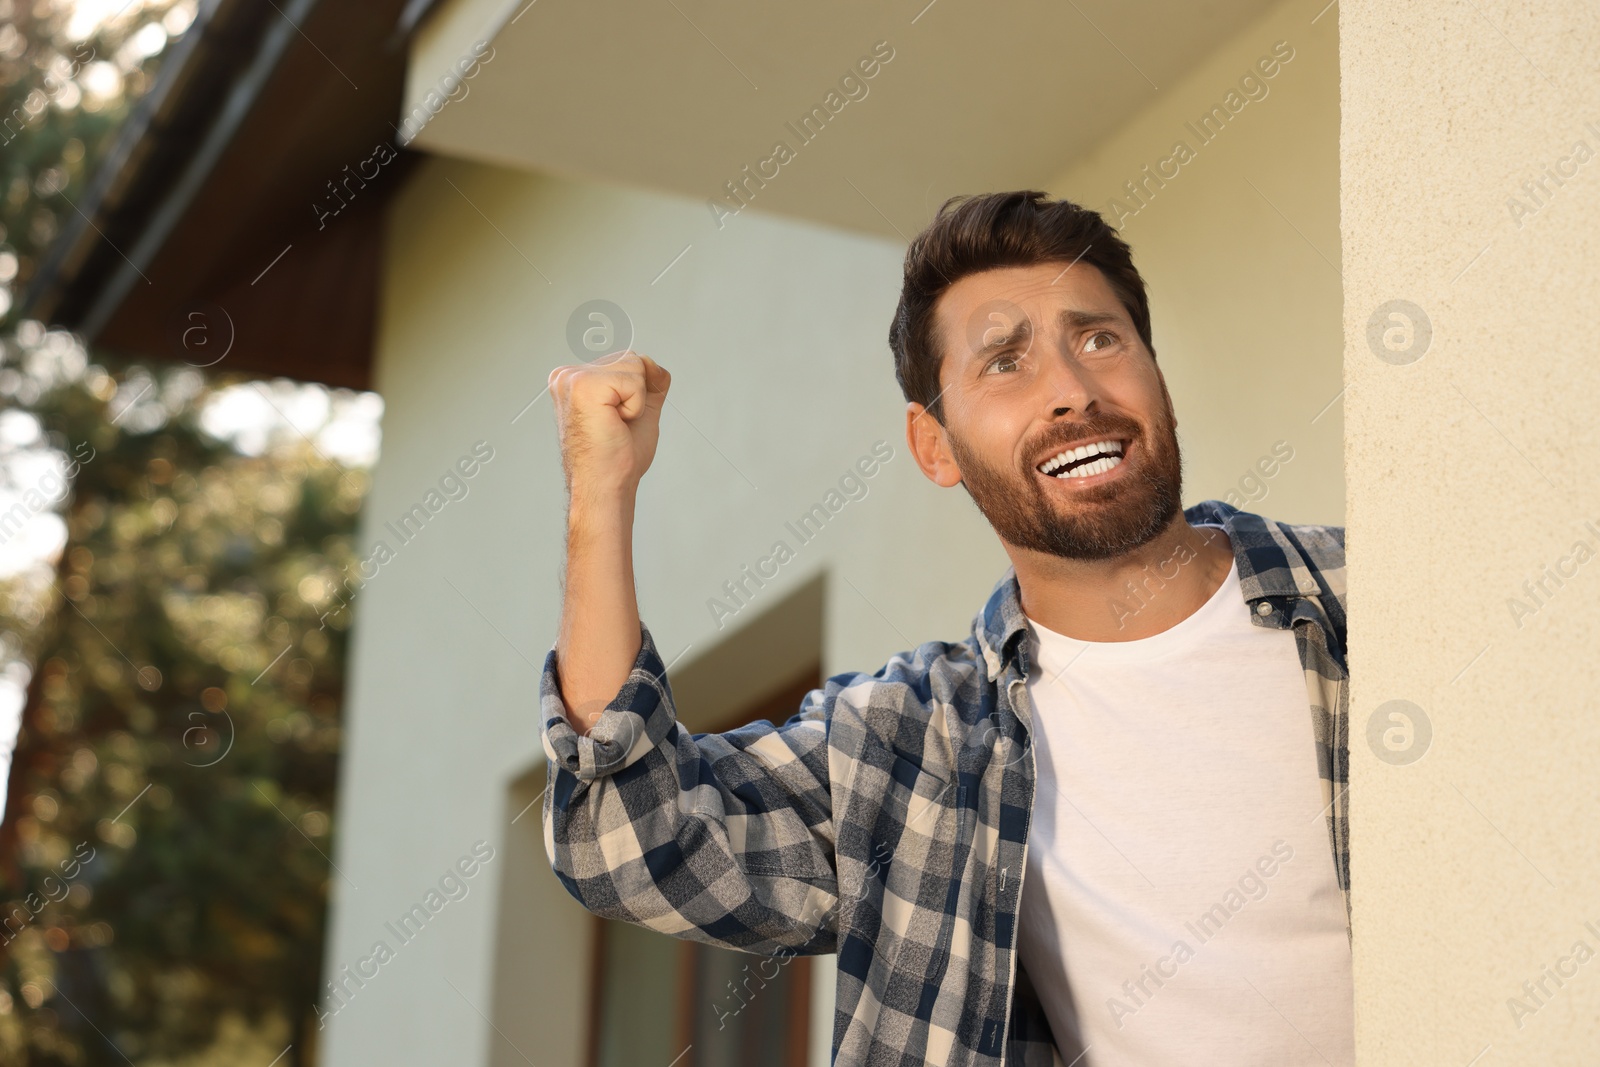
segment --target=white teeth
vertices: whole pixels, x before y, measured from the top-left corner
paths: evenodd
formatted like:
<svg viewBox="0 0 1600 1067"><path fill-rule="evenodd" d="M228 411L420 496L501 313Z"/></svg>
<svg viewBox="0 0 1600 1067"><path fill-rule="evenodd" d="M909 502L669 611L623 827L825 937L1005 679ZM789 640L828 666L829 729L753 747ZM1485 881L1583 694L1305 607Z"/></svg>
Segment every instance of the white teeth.
<svg viewBox="0 0 1600 1067"><path fill-rule="evenodd" d="M1070 471L1055 475L1059 479L1065 480L1090 476L1105 472L1113 469L1121 464L1123 457L1112 455L1083 465Z"/></svg>
<svg viewBox="0 0 1600 1067"><path fill-rule="evenodd" d="M1120 461L1123 445L1117 440L1109 439L1090 443L1067 450L1053 457L1042 464L1037 468L1043 473L1048 474L1062 466L1101 453L1106 453L1108 458L1114 458ZM1081 469L1078 473L1088 473L1086 469ZM1089 463L1086 467L1096 466Z"/></svg>

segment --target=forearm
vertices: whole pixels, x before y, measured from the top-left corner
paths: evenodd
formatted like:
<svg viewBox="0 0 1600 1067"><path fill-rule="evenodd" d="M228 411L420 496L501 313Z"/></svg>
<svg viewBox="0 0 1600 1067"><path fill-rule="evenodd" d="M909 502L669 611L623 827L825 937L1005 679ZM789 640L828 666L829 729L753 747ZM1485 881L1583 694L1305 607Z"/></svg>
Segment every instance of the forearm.
<svg viewBox="0 0 1600 1067"><path fill-rule="evenodd" d="M834 952L835 909L838 901L828 769L827 704L817 700L781 728L764 721L724 734L691 734L680 725L668 686L625 684L607 721L614 728L578 737L563 715L553 649L547 656L540 689L551 778L543 803L546 855L565 890L591 912L680 937L761 954ZM647 627L640 625L641 646L630 669L663 678L667 671ZM614 832L628 826L631 846L618 848ZM715 895L694 888L715 883Z"/></svg>
<svg viewBox="0 0 1600 1067"><path fill-rule="evenodd" d="M560 685L572 728L583 737L623 685L640 650L640 619L634 585L631 537L635 500L632 490L602 493L591 497L575 496L569 504L563 603L556 648Z"/></svg>

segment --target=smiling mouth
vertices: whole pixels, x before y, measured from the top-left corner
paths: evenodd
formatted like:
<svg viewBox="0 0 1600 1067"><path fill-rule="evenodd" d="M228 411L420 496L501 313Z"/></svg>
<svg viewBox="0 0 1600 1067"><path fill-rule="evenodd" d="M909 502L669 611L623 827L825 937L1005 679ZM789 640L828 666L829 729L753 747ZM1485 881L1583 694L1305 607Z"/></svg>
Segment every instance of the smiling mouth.
<svg viewBox="0 0 1600 1067"><path fill-rule="evenodd" d="M1107 438L1089 442L1062 450L1038 464L1036 468L1041 474L1063 480L1087 477L1112 470L1123 462L1128 444L1126 439Z"/></svg>

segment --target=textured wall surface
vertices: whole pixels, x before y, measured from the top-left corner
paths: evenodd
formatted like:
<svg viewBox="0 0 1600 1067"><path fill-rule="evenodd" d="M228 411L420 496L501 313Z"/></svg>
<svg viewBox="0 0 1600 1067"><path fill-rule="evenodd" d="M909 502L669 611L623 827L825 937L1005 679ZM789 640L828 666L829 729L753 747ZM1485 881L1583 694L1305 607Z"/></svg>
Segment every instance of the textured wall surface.
<svg viewBox="0 0 1600 1067"><path fill-rule="evenodd" d="M1341 2L1341 151L1350 601L1352 871L1359 1055L1363 1064L1593 1064L1600 1044L1600 805L1600 718L1596 715L1600 628L1600 421L1600 371L1593 333L1600 296L1600 29L1593 4Z"/></svg>

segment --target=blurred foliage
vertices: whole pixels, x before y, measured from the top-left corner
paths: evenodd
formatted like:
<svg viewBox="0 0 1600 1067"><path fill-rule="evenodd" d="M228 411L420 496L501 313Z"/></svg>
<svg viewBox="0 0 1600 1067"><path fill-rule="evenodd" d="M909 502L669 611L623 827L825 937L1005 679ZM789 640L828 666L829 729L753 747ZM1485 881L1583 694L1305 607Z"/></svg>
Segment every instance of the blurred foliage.
<svg viewBox="0 0 1600 1067"><path fill-rule="evenodd" d="M253 455L205 429L206 404L242 380L180 365L151 368L85 352L69 334L4 316L0 342L0 465L10 494L0 512L0 543L14 537L18 520L60 515L65 547L40 567L0 579L0 666L27 686L0 841L0 1064L17 1065L265 1063L290 1043L283 1067L315 1063L318 988L334 829L332 822L349 611L326 614L354 556L355 525L368 483L365 470L339 465L303 437ZM193 2L133 4L79 43L66 35L72 9L49 0L0 0L0 298L9 303L67 219L129 103L148 86L163 43L193 18Z"/></svg>
<svg viewBox="0 0 1600 1067"><path fill-rule="evenodd" d="M79 377L53 386L28 407L64 464L77 463L65 519L67 546L44 598L15 580L0 585L0 613L23 622L22 640L33 670L0 835L0 927L10 1011L0 1015L0 1060L8 1064L120 1063L120 1052L147 1064L209 1047L224 1015L263 1024L297 1047L283 1063L309 1063L327 894L348 610L324 616L355 557L352 539L368 476L329 461L307 442L255 457L241 454L203 431L197 417L218 383L189 368L104 370L92 364Z"/></svg>
<svg viewBox="0 0 1600 1067"><path fill-rule="evenodd" d="M11 318L14 298L32 275L41 256L74 213L110 136L155 78L168 37L182 32L194 18L195 0L113 3L106 15L123 8L118 16L98 25L73 25L98 5L50 0L0 0L0 324ZM81 38L71 35L93 27Z"/></svg>

